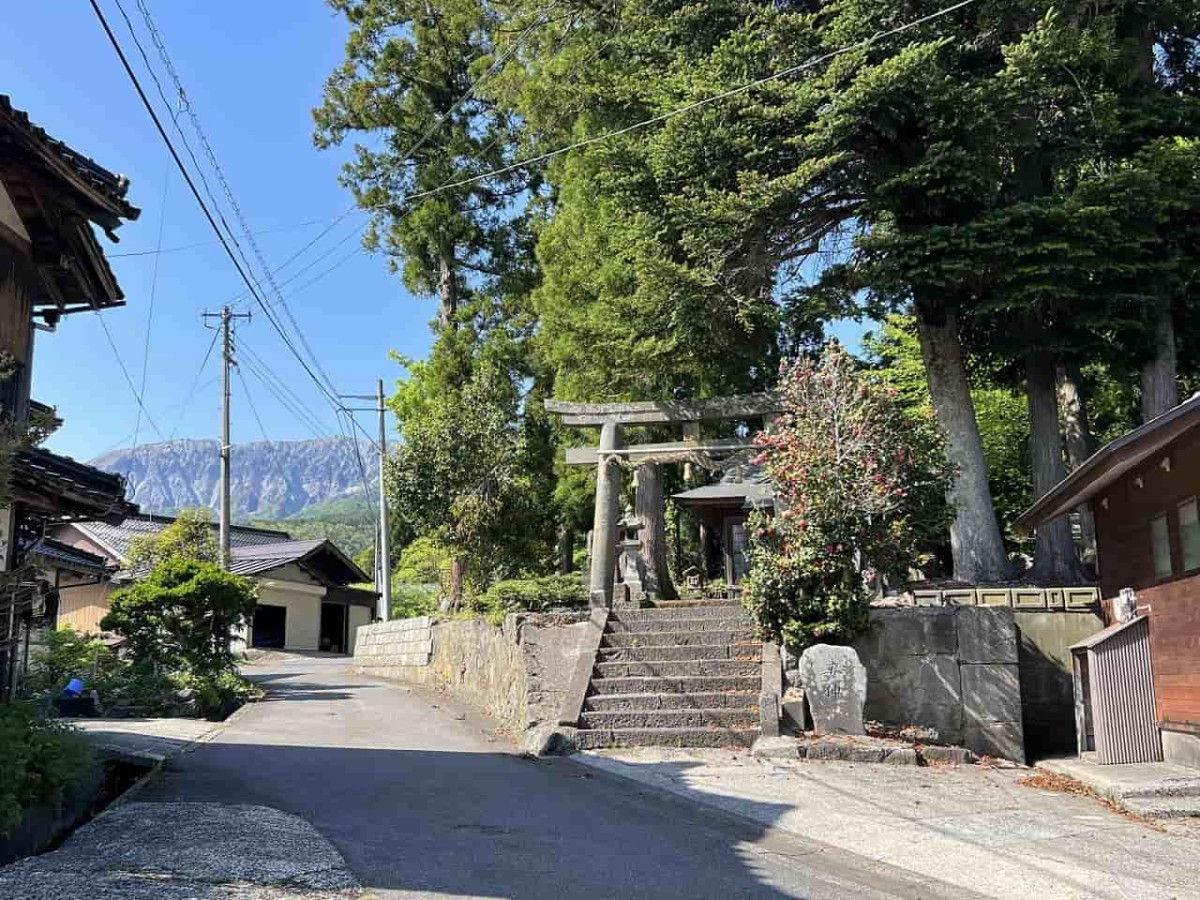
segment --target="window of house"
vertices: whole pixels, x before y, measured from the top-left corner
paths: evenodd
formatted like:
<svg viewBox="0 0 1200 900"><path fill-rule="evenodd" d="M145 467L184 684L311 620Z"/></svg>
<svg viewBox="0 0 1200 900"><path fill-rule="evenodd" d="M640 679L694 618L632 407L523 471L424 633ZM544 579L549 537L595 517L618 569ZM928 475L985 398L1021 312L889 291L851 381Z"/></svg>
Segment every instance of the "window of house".
<svg viewBox="0 0 1200 900"><path fill-rule="evenodd" d="M1200 568L1200 510L1198 510L1197 499L1193 496L1179 505L1180 540L1182 548L1184 570L1189 571Z"/></svg>
<svg viewBox="0 0 1200 900"><path fill-rule="evenodd" d="M1164 513L1151 521L1151 531L1155 577L1160 579L1169 577L1172 573L1172 565L1169 532L1166 513Z"/></svg>

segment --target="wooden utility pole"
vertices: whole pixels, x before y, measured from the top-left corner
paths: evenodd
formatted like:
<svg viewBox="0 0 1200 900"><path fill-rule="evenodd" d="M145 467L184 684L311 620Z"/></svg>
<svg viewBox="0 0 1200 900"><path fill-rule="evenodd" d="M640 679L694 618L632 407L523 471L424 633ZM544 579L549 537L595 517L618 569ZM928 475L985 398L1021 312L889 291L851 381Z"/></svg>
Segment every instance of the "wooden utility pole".
<svg viewBox="0 0 1200 900"><path fill-rule="evenodd" d="M251 313L235 313L227 304L217 313L204 313L204 319L219 318L222 335L222 389L220 459L220 486L219 541L220 564L228 569L231 557L230 546L231 503L230 453L231 443L230 426L231 368L234 364L233 323L236 319L250 320Z"/></svg>

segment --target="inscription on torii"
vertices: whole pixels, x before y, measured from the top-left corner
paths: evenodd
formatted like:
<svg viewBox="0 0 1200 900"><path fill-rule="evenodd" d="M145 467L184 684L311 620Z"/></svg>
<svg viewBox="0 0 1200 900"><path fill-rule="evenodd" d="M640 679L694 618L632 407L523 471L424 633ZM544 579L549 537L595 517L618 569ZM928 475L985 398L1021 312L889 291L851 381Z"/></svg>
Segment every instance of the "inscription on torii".
<svg viewBox="0 0 1200 900"><path fill-rule="evenodd" d="M593 526L593 540L588 585L591 606L612 607L617 558L622 472L624 467L673 462L712 463L721 458L749 451L753 445L747 440L700 440L700 423L704 421L724 421L769 418L780 410L779 398L770 392L693 401L664 401L601 403L581 403L552 400L545 401L545 411L561 416L563 425L569 427L600 427L600 441L597 447L568 449L566 461L570 465L597 465L597 481ZM679 424L683 426L683 441L624 447L622 438L624 425ZM660 508L656 513L661 518L665 512Z"/></svg>

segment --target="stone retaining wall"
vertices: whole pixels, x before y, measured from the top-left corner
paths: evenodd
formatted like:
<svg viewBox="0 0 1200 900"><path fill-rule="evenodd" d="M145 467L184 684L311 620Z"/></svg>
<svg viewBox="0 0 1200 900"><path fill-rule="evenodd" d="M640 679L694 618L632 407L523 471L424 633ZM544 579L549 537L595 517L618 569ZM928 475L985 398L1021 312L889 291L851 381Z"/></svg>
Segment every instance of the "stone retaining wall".
<svg viewBox="0 0 1200 900"><path fill-rule="evenodd" d="M586 638L588 613L509 614L500 628L480 619L433 622L427 616L360 627L353 666L357 672L445 691L496 719L527 746L535 748L545 734L557 725L564 696Z"/></svg>
<svg viewBox="0 0 1200 900"><path fill-rule="evenodd" d="M865 718L889 724L922 726L936 730L941 742L964 745L977 753L1025 761L1018 635L1011 608L963 607L879 608L871 612L871 630L854 644L869 674Z"/></svg>

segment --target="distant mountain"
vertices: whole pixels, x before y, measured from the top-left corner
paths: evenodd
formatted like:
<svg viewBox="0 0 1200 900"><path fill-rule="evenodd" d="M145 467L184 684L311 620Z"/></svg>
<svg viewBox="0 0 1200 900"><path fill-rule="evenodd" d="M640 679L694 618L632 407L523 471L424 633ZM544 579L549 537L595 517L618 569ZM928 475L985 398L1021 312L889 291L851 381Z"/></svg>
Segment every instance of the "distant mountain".
<svg viewBox="0 0 1200 900"><path fill-rule="evenodd" d="M337 501L362 501L362 478L353 440L341 436L318 439L237 444L232 447L231 490L234 520L280 519L298 515L316 506ZM186 508L219 506L219 443L213 440L181 440L110 452L90 462L99 468L125 476L129 484L128 495L147 512L174 513ZM374 460L370 446L359 445L368 477L369 490L375 491Z"/></svg>

